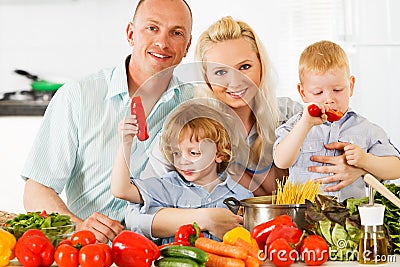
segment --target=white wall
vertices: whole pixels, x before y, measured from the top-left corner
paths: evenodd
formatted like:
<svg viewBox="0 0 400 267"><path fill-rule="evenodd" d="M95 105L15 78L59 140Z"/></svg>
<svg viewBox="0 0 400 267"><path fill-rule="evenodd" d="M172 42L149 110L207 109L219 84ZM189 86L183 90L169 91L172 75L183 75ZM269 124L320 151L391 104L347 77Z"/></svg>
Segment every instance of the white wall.
<svg viewBox="0 0 400 267"><path fill-rule="evenodd" d="M132 16L136 0L0 0L0 98L3 92L29 89L29 80L13 73L16 68L28 70L42 78L60 82L77 79L104 67L116 65L130 50L125 38L125 28ZM341 16L325 17L323 21L331 26L331 30L315 36L316 40L327 38L342 41L352 60L352 71L357 77L356 92L352 102L357 110L386 129L396 145L400 148L400 127L398 123L400 112L398 107L400 76L397 72L400 68L400 22L397 16L400 12L400 3L395 0L354 0L348 1L330 0L318 0L328 3L347 3L343 5L347 20L341 21ZM307 16L307 12L313 12L313 5L317 1L303 0L188 0L193 12L194 22L192 48L184 62L190 62L193 57L194 47L198 36L208 25L225 15L229 15L247 22L254 28L262 40L278 70L281 79L279 95L287 95L299 100L295 88L297 81L297 62L301 47L294 48L294 44L309 44L311 40L300 39L293 40L292 35L300 32L291 32L287 25L295 17ZM8 195L0 193L0 209L22 210L21 198L22 194L21 180L18 175L37 128L39 118L29 118L25 121L15 117L15 121L12 127L0 123L0 191L9 190L7 194L15 195L15 204L8 207ZM378 38L374 40L378 45L381 40L390 41L392 46L384 48L380 47L356 46L356 43L366 41L372 34ZM300 34L315 30L319 25L303 25ZM286 60L282 60L286 54L292 55ZM296 8L301 11L292 15ZM13 142L20 142L14 146Z"/></svg>

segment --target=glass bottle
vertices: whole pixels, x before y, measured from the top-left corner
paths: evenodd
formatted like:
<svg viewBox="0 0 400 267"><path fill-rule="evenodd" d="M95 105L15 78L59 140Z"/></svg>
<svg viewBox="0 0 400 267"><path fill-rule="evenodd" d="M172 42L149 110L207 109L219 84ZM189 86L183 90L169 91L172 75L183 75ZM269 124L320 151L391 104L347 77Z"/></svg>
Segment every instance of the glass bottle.
<svg viewBox="0 0 400 267"><path fill-rule="evenodd" d="M388 258L388 249L387 251L388 244L385 238L385 234L384 230L383 221L384 216L385 206L378 204L371 205L363 205L358 207L361 221L361 225L362 235L359 246L359 262L362 264L383 264L387 262Z"/></svg>

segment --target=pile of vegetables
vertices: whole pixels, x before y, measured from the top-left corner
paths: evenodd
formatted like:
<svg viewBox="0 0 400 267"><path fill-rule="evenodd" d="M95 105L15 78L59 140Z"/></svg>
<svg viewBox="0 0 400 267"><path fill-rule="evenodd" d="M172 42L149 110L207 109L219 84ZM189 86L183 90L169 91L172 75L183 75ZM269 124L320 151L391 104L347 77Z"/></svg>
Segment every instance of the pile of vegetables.
<svg viewBox="0 0 400 267"><path fill-rule="evenodd" d="M320 235L313 234L306 236L306 233L297 228L291 217L285 214L276 217L273 219L255 226L251 231L251 235L256 241L261 251L265 251L268 258L275 266L282 267L289 266L297 260L303 260L308 265L316 266L321 265L327 261L329 257L329 248L327 242Z"/></svg>
<svg viewBox="0 0 400 267"><path fill-rule="evenodd" d="M30 212L26 214L19 214L13 219L6 222L2 227L5 231L6 230L12 234L18 239L29 229L39 229L50 239L54 246L55 246L63 239L69 236L75 229L75 227L71 220L69 216L60 214L55 212L48 214L45 210L40 212Z"/></svg>
<svg viewBox="0 0 400 267"><path fill-rule="evenodd" d="M362 234L360 218L356 206L364 202L364 199L358 201L350 199L347 200L347 206L342 203L338 202L332 197L321 195L317 195L315 203L306 200L306 210L305 214L308 225L304 228L308 233L322 236L327 242L330 248L330 260L337 260L341 261L346 260L357 260L357 253L360 239Z"/></svg>

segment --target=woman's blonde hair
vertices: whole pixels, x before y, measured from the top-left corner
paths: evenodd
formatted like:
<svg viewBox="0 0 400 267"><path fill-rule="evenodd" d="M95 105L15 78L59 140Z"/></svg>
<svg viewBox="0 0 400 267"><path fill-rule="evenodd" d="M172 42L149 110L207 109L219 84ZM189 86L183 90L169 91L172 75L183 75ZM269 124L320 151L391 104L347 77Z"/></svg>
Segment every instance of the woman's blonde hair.
<svg viewBox="0 0 400 267"><path fill-rule="evenodd" d="M302 53L299 60L299 78L301 83L303 76L306 71L314 71L322 73L322 74L329 70L334 69L340 69L344 68L349 76L350 74L350 70L348 58L344 50L337 44L327 40L323 40L312 44L307 47Z"/></svg>
<svg viewBox="0 0 400 267"><path fill-rule="evenodd" d="M193 99L185 102L180 105L170 114L165 122L160 142L160 146L165 158L171 163L173 163L173 151L172 146L180 143L186 134L190 135L192 140L199 141L207 139L212 141L216 144L217 150L217 154L222 157L222 162L217 165L217 172L223 172L231 161L235 158L235 154L242 138L236 132L235 125L232 118L227 114L223 113L207 103L202 103L202 99Z"/></svg>
<svg viewBox="0 0 400 267"><path fill-rule="evenodd" d="M275 88L276 74L266 51L264 47L252 28L245 22L234 20L231 16L226 16L214 23L200 35L197 44L195 54L195 61L202 61L202 71L206 81L208 80L206 76L206 70L207 66L206 57L207 52L216 44L221 42L243 38L245 40L249 42L260 61L262 70L259 91L255 98L255 105L251 107L256 118L256 128L258 136L250 150L250 161L254 167L260 164L267 167L272 161L272 147L275 140L275 130L278 124L278 112ZM209 89L203 90L195 90L195 95L199 97L213 97L215 98L211 90L211 85L207 84Z"/></svg>

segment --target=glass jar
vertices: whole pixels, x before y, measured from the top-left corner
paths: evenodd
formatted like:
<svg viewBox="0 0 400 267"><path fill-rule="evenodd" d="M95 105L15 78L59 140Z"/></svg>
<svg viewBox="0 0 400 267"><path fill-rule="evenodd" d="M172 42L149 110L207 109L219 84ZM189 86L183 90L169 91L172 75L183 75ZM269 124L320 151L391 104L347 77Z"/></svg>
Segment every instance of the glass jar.
<svg viewBox="0 0 400 267"><path fill-rule="evenodd" d="M385 206L378 204L372 205L364 205L359 207L359 211L361 220L361 224L362 236L360 240L359 249L359 262L362 264L383 264L387 262L388 256L388 244L385 238L385 233L383 223L383 221Z"/></svg>

